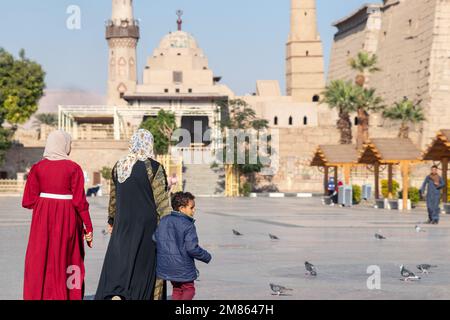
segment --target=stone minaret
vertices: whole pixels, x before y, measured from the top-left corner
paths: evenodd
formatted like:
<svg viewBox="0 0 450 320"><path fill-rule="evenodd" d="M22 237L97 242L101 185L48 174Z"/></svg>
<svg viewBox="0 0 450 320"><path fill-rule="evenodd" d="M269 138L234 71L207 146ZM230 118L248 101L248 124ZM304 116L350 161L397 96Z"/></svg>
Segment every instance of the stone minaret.
<svg viewBox="0 0 450 320"><path fill-rule="evenodd" d="M317 101L325 86L324 73L324 64L322 43L317 28L316 0L291 0L291 28L289 38L287 44L286 69L286 81L287 95L293 97L296 102L310 102Z"/></svg>
<svg viewBox="0 0 450 320"><path fill-rule="evenodd" d="M106 31L106 37L109 47L109 66L108 89L108 105L124 105L128 103L121 97L126 93L135 93L137 84L137 66L136 51L137 45L140 35L138 22L133 17L133 0L112 0L112 18L107 22Z"/></svg>

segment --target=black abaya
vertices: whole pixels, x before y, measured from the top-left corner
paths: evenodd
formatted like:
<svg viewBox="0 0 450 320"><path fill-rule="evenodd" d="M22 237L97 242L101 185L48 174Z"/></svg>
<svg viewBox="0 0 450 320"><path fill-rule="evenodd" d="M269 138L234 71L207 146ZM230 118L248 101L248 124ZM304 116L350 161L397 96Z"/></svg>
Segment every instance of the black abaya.
<svg viewBox="0 0 450 320"><path fill-rule="evenodd" d="M159 218L162 214L161 210L161 202L164 202L166 207L168 203L166 195L161 190L167 191L167 181L157 181L159 177L165 177L165 173L161 165L152 159L145 162L138 161L134 166L130 177L123 183L117 183L116 170L113 170L113 181L114 187L111 191L113 197L110 203L110 212L113 205L115 212L110 217L109 223L113 226L113 230L105 258L95 300L111 299L114 295L126 300L153 300L156 280L156 247L152 237L158 224ZM162 209L166 212L170 212L170 208ZM165 186L155 187L159 183Z"/></svg>

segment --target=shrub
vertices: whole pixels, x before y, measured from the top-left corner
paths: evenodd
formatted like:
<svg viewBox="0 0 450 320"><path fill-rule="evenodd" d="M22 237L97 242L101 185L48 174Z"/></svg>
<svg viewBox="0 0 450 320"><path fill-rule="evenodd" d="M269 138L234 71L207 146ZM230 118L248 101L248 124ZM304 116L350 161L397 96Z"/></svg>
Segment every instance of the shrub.
<svg viewBox="0 0 450 320"><path fill-rule="evenodd" d="M103 167L101 170L101 175L103 178L104 179L109 181L110 179L111 181L112 175L112 169L108 167Z"/></svg>
<svg viewBox="0 0 450 320"><path fill-rule="evenodd" d="M242 186L241 188L240 186L240 194L244 196L244 197L248 197L250 194L252 190L252 186L249 182L245 182Z"/></svg>
<svg viewBox="0 0 450 320"><path fill-rule="evenodd" d="M362 190L361 186L357 185L353 185L352 187L353 193L352 191L353 196L353 200L352 198L353 204L359 204L361 202L362 196Z"/></svg>
<svg viewBox="0 0 450 320"><path fill-rule="evenodd" d="M408 197L411 201L412 206L413 205L416 205L420 200L420 196L419 189L415 187L411 187L408 192Z"/></svg>
<svg viewBox="0 0 450 320"><path fill-rule="evenodd" d="M388 181L387 179L383 179L382 181L381 179L382 193L382 194L384 198L388 198L389 193L388 190ZM396 180L392 180L392 193L394 197L397 193L399 189L399 184Z"/></svg>
<svg viewBox="0 0 450 320"><path fill-rule="evenodd" d="M418 188L414 187L410 187L408 190L408 199L410 199L412 205L415 205L420 202L420 193ZM399 190L398 193L398 198L401 199L402 199L403 195L403 190Z"/></svg>

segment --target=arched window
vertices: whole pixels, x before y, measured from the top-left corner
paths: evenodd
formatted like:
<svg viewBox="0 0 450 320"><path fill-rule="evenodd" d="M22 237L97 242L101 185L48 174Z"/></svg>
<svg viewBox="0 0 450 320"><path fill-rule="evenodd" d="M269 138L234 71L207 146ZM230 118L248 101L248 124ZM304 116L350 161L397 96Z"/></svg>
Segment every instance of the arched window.
<svg viewBox="0 0 450 320"><path fill-rule="evenodd" d="M120 78L126 75L126 67L127 63L124 57L121 57L118 62L119 68L118 74Z"/></svg>
<svg viewBox="0 0 450 320"><path fill-rule="evenodd" d="M291 115L289 118L289 125L293 125L293 119Z"/></svg>
<svg viewBox="0 0 450 320"><path fill-rule="evenodd" d="M130 58L129 63L129 79L133 81L134 80L136 79L136 73L135 60L132 58Z"/></svg>
<svg viewBox="0 0 450 320"><path fill-rule="evenodd" d="M274 125L277 126L278 124L278 118L276 115L274 118Z"/></svg>
<svg viewBox="0 0 450 320"><path fill-rule="evenodd" d="M320 96L318 95L314 95L312 99L313 102L319 102L320 100Z"/></svg>
<svg viewBox="0 0 450 320"><path fill-rule="evenodd" d="M309 56L309 51L306 51L306 56Z"/></svg>
<svg viewBox="0 0 450 320"><path fill-rule="evenodd" d="M303 119L303 123L305 126L308 125L308 119L306 115Z"/></svg>
<svg viewBox="0 0 450 320"><path fill-rule="evenodd" d="M354 120L354 125L357 126L359 125L358 117L355 117Z"/></svg>

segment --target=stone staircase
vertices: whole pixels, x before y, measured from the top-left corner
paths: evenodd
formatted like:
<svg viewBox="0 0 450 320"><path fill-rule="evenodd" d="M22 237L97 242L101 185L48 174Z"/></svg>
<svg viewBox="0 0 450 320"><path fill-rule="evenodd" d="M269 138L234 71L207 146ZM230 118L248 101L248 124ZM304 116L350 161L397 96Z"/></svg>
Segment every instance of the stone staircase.
<svg viewBox="0 0 450 320"><path fill-rule="evenodd" d="M188 164L183 166L183 181L184 191L190 192L196 196L223 196L225 188L225 173L223 167L219 166L215 168L211 168L210 164Z"/></svg>

